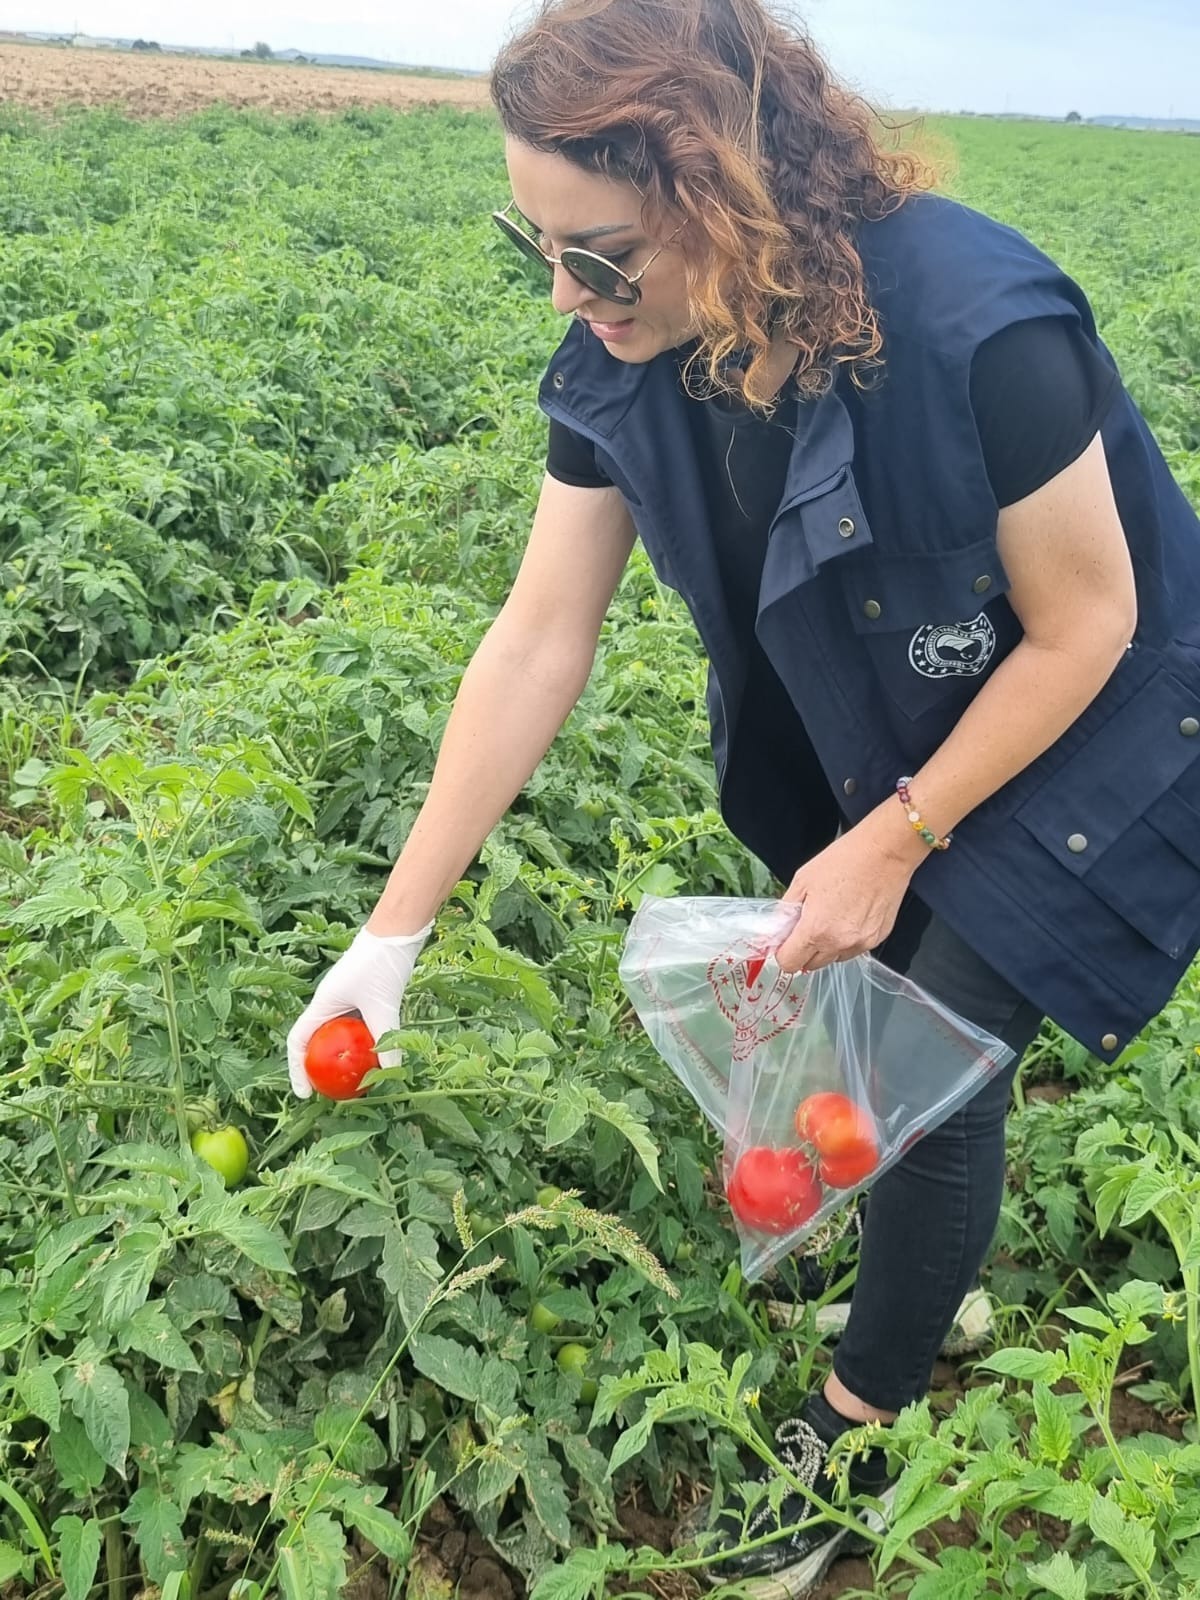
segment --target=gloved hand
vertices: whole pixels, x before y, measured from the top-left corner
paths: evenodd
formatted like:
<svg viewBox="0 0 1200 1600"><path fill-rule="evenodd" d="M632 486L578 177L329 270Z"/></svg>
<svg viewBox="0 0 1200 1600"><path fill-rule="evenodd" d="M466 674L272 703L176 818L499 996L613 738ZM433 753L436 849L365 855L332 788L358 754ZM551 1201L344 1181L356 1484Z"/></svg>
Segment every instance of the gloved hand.
<svg viewBox="0 0 1200 1600"><path fill-rule="evenodd" d="M289 1076L293 1091L299 1098L308 1098L313 1092L303 1064L309 1040L318 1027L330 1019L352 1012L359 1013L375 1040L399 1026L400 1005L420 952L433 926L432 922L414 935L379 936L361 928L349 948L319 981L309 1005L289 1031L287 1042ZM386 1051L380 1054L380 1065L393 1066L399 1061L399 1051Z"/></svg>

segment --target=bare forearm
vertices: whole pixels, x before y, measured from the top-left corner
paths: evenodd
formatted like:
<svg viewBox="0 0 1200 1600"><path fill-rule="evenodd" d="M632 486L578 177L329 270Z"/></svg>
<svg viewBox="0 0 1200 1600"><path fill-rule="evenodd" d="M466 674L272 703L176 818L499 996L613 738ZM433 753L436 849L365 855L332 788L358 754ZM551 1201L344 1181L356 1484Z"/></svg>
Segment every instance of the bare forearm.
<svg viewBox="0 0 1200 1600"><path fill-rule="evenodd" d="M944 742L913 777L912 796L926 824L941 837L955 828L962 819L1047 750L1098 695L1123 655L1127 639L1118 621L1109 629L1100 622L1086 641L1078 639L1050 647L1024 639L994 673ZM900 851L916 866L927 857L928 847L910 827L897 800L891 796L864 821L880 829L892 852Z"/></svg>
<svg viewBox="0 0 1200 1600"><path fill-rule="evenodd" d="M535 770L585 686L590 663L583 652L525 643L515 638L502 619L483 640L466 671L444 735L428 795L367 926L378 934L412 933L432 920L487 836Z"/></svg>

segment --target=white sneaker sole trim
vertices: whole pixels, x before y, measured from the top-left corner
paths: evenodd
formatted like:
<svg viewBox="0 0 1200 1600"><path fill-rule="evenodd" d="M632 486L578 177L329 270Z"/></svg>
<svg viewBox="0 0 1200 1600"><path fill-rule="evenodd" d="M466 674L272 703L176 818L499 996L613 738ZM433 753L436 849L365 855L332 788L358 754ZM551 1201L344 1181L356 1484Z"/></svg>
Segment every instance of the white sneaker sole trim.
<svg viewBox="0 0 1200 1600"><path fill-rule="evenodd" d="M740 1591L750 1600L803 1600L820 1582L834 1561L843 1555L856 1552L846 1550L845 1546L854 1536L847 1530L840 1530L825 1545L814 1551L803 1561L794 1566L766 1576L743 1580ZM875 1532L882 1534L886 1529L895 1491L895 1485L891 1485L878 1497L885 1511L865 1510L859 1513L860 1519Z"/></svg>
<svg viewBox="0 0 1200 1600"><path fill-rule="evenodd" d="M984 1289L976 1288L965 1296L956 1315L954 1324L943 1343L943 1353L949 1355L967 1354L984 1346L994 1337L995 1328L992 1302ZM849 1317L850 1305L849 1301L833 1303L817 1308L815 1314L815 1330L820 1337L837 1337L844 1331ZM806 1314L806 1304L768 1300L767 1307L769 1322L779 1331L802 1325Z"/></svg>

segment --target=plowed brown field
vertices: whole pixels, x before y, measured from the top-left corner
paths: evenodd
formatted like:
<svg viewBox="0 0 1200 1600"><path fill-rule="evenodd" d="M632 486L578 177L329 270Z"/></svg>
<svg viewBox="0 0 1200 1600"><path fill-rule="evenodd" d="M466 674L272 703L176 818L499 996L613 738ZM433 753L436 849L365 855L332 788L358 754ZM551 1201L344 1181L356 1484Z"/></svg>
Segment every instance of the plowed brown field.
<svg viewBox="0 0 1200 1600"><path fill-rule="evenodd" d="M280 112L334 112L353 105L384 105L402 109L428 102L480 108L487 103L486 80L479 78L438 77L380 71L236 61L166 54L136 54L106 50L0 43L0 103L13 102L47 112L71 105L119 105L135 116L177 116L217 102Z"/></svg>

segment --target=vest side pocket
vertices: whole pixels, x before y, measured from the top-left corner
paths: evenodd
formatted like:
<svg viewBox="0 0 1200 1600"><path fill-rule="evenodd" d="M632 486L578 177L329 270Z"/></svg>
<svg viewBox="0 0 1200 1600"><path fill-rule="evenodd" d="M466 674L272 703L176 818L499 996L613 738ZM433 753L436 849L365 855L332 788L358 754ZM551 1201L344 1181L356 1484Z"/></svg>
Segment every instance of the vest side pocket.
<svg viewBox="0 0 1200 1600"><path fill-rule="evenodd" d="M1056 861L1160 951L1176 960L1200 948L1200 737L1184 732L1200 714L1200 673L1191 685L1162 667L1101 725L1082 747L1015 812L1015 818Z"/></svg>

